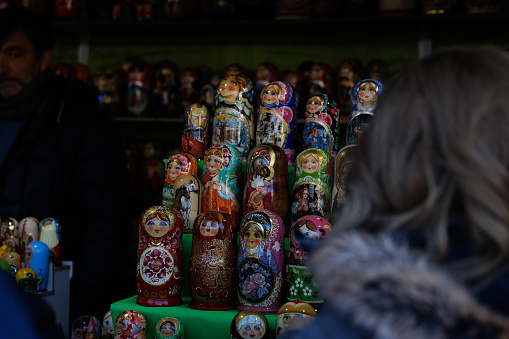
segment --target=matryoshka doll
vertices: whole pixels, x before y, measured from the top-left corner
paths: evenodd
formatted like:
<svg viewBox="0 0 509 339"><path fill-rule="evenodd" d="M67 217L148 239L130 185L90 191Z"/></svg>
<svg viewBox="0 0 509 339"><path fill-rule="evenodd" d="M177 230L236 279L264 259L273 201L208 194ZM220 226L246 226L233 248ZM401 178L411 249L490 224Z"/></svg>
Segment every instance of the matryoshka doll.
<svg viewBox="0 0 509 339"><path fill-rule="evenodd" d="M306 263L309 254L303 249L303 241L309 241L318 242L328 235L332 229L331 223L323 217L314 215L308 215L300 218L292 224L289 238L290 246L286 268L286 300L300 300L309 303L314 306L322 304L323 300L318 297L318 288Z"/></svg>
<svg viewBox="0 0 509 339"><path fill-rule="evenodd" d="M14 277L18 286L24 291L38 295L37 294L37 280L36 275L34 270L30 268L21 268L15 273L13 277Z"/></svg>
<svg viewBox="0 0 509 339"><path fill-rule="evenodd" d="M173 61L167 60L162 60L157 63L156 68L154 86L152 93L152 106L156 115L167 117L175 117L177 113L178 92L177 81L178 67Z"/></svg>
<svg viewBox="0 0 509 339"><path fill-rule="evenodd" d="M304 318L311 317L315 317L316 313L315 309L310 304L300 301L291 301L286 303L281 306L277 313L276 322L276 337L284 333L287 329L293 317L297 315Z"/></svg>
<svg viewBox="0 0 509 339"><path fill-rule="evenodd" d="M176 179L174 187L175 189L175 196L173 206L180 214L183 220L183 229L184 233L190 233L195 219L201 212L201 202L202 185L200 180L195 175L187 174L183 174Z"/></svg>
<svg viewBox="0 0 509 339"><path fill-rule="evenodd" d="M19 252L19 243L18 230L17 226L19 224L17 220L13 218L0 218L0 245L6 245L6 252Z"/></svg>
<svg viewBox="0 0 509 339"><path fill-rule="evenodd" d="M203 189L202 208L202 212L209 211L222 211L231 214L235 221L239 222L241 215L242 204L240 192L241 179L241 160L239 151L233 146L227 144L211 146L206 153L204 163Z"/></svg>
<svg viewBox="0 0 509 339"><path fill-rule="evenodd" d="M174 185L176 180L180 175L185 174L198 175L198 164L196 158L189 154L178 153L171 156L165 160L165 180L163 188L163 198L162 203L165 205L172 206L175 198L175 189Z"/></svg>
<svg viewBox="0 0 509 339"><path fill-rule="evenodd" d="M269 324L264 314L258 311L249 309L239 312L233 319L230 328L230 339L269 339Z"/></svg>
<svg viewBox="0 0 509 339"><path fill-rule="evenodd" d="M37 288L38 292L45 292L47 288L49 277L50 250L46 243L39 241L33 241L26 246L24 265L26 267L32 268L36 272L37 278Z"/></svg>
<svg viewBox="0 0 509 339"><path fill-rule="evenodd" d="M333 190L333 195L332 212L333 218L335 214L337 209L343 204L345 197L345 180L347 175L351 168L354 164L354 157L353 153L357 144L352 144L342 148L336 156L335 161L335 184Z"/></svg>
<svg viewBox="0 0 509 339"><path fill-rule="evenodd" d="M279 309L282 298L282 290L284 263L284 234L285 228L282 218L275 213L267 210L248 212L243 219L240 228L240 246L237 261L237 291L239 302L238 309L251 309L263 312L275 312Z"/></svg>
<svg viewBox="0 0 509 339"><path fill-rule="evenodd" d="M329 97L325 94L320 94L310 98L306 104L305 122L303 130L303 141L304 149L313 148L319 148L328 152L334 156L339 149L339 111L336 102L330 102Z"/></svg>
<svg viewBox="0 0 509 339"><path fill-rule="evenodd" d="M184 328L182 322L176 318L172 317L165 317L160 319L156 326L156 332L155 339L184 339Z"/></svg>
<svg viewBox="0 0 509 339"><path fill-rule="evenodd" d="M212 145L227 144L234 146L238 149L243 160L246 159L255 141L254 129L255 127L253 102L254 94L254 87L252 81L244 75L238 74L233 74L224 77L218 85L215 97L215 105L216 109L214 113L213 126Z"/></svg>
<svg viewBox="0 0 509 339"><path fill-rule="evenodd" d="M17 233L19 240L19 249L18 251L21 255L23 262L24 258L25 248L27 244L33 241L39 241L39 231L38 226L39 222L36 218L30 217L26 217L19 222L17 227L18 229Z"/></svg>
<svg viewBox="0 0 509 339"><path fill-rule="evenodd" d="M288 195L287 178L288 166L286 154L280 147L272 144L265 144L254 147L250 153L247 164L247 178L244 190L243 207L244 214L256 210L270 210L281 216L282 220L286 220L288 209Z"/></svg>
<svg viewBox="0 0 509 339"><path fill-rule="evenodd" d="M139 226L139 239L137 259L137 288L138 296L135 303L145 306L174 306L182 304L181 296L182 278L182 259L183 255L182 238L182 219L179 213L172 207L163 205L157 205L149 208L141 215Z"/></svg>
<svg viewBox="0 0 509 339"><path fill-rule="evenodd" d="M39 240L47 245L49 249L52 262L53 261L60 261L62 257L61 243L60 242L61 232L62 232L60 223L54 218L49 217L42 219L39 223Z"/></svg>
<svg viewBox="0 0 509 339"><path fill-rule="evenodd" d="M102 324L101 339L113 339L114 337L114 324L112 318L111 312L109 309L105 314L102 321Z"/></svg>
<svg viewBox="0 0 509 339"><path fill-rule="evenodd" d="M289 165L293 165L295 157L295 146L294 141L297 128L297 117L298 95L297 91L288 83L280 81L275 81L266 86L262 91L261 95L259 113L256 135L256 145L267 144L274 144L283 149L287 157Z"/></svg>
<svg viewBox="0 0 509 339"><path fill-rule="evenodd" d="M182 135L181 142L183 153L191 155L198 159L203 159L206 151L209 147L208 123L209 121L209 112L206 106L200 103L195 103L187 107L184 117L185 125Z"/></svg>
<svg viewBox="0 0 509 339"><path fill-rule="evenodd" d="M316 215L324 217L326 219L330 219L331 196L332 192L333 176L333 170L334 166L331 154L323 150L316 148L311 148L303 151L296 157L295 174L295 180L292 192L291 215L291 219L292 223L298 219L305 215Z"/></svg>
<svg viewBox="0 0 509 339"><path fill-rule="evenodd" d="M119 314L115 321L115 339L129 339L133 338L140 339L145 339L146 330L147 322L145 316L141 313L137 311L131 310L127 310Z"/></svg>
<svg viewBox="0 0 509 339"><path fill-rule="evenodd" d="M278 80L279 71L276 65L270 62L260 62L256 67L255 72L255 98L254 100L255 106L258 106L260 101L260 95L263 89L270 83Z"/></svg>
<svg viewBox="0 0 509 339"><path fill-rule="evenodd" d="M353 87L351 95L351 107L350 114L347 125L346 136L346 144L348 145L356 143L371 119L374 113L377 104L380 97L383 93L385 89L385 85L380 80L374 79L364 79L359 82Z"/></svg>
<svg viewBox="0 0 509 339"><path fill-rule="evenodd" d="M149 77L147 67L142 60L136 63L133 63L128 72L127 89L127 101L126 103L128 112L132 115L137 116L141 116L147 112L149 105L149 92L150 94Z"/></svg>
<svg viewBox="0 0 509 339"><path fill-rule="evenodd" d="M205 310L227 310L235 308L236 298L234 293L235 289L236 254L237 224L229 213L215 211L208 211L199 215L194 224L191 257L189 267L190 292L192 300L189 305L191 308Z"/></svg>

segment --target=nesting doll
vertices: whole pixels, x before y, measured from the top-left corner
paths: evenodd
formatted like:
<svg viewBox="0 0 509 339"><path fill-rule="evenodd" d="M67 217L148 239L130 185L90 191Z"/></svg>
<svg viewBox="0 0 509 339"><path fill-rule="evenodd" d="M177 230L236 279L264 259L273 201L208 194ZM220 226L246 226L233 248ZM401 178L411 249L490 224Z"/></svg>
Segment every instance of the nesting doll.
<svg viewBox="0 0 509 339"><path fill-rule="evenodd" d="M127 85L127 109L130 114L136 116L140 116L147 112L149 105L149 95L150 91L149 82L149 76L145 65L142 62L133 64L129 70Z"/></svg>
<svg viewBox="0 0 509 339"><path fill-rule="evenodd" d="M246 159L250 150L254 146L255 138L254 131L255 123L253 103L254 95L254 87L252 81L244 75L238 74L233 74L224 77L218 85L215 97L215 108L213 123L212 145L224 144L228 144L237 148L243 160Z"/></svg>
<svg viewBox="0 0 509 339"><path fill-rule="evenodd" d="M295 145L294 140L296 135L297 119L298 93L290 84L280 81L275 81L266 86L262 91L261 95L258 122L256 132L256 145L267 144L274 144L283 149L287 157L289 165L293 165L295 157Z"/></svg>
<svg viewBox="0 0 509 339"><path fill-rule="evenodd" d="M60 261L62 257L61 243L60 242L61 232L62 232L60 223L55 218L50 217L42 219L39 223L39 240L45 243L48 247L50 252L50 256L52 261Z"/></svg>
<svg viewBox="0 0 509 339"><path fill-rule="evenodd" d="M261 312L254 310L249 309L239 312L233 319L230 328L230 339L250 339L254 338L259 339L269 339L269 324L265 316Z"/></svg>
<svg viewBox="0 0 509 339"><path fill-rule="evenodd" d="M137 261L137 286L138 296L135 303L145 306L175 306L181 304L182 268L183 249L182 244L182 219L179 213L172 207L163 205L156 205L145 210L140 219L139 228L139 239Z"/></svg>
<svg viewBox="0 0 509 339"><path fill-rule="evenodd" d="M292 192L291 215L291 219L292 223L304 215L318 215L328 219L330 218L330 212L333 177L333 166L331 154L323 150L316 148L311 148L303 151L296 157L295 174L295 180Z"/></svg>
<svg viewBox="0 0 509 339"><path fill-rule="evenodd" d="M176 318L172 317L165 317L160 319L156 326L156 332L155 339L184 339L184 328L182 322Z"/></svg>
<svg viewBox="0 0 509 339"><path fill-rule="evenodd" d="M19 222L18 225L19 250L18 252L20 253L23 261L24 259L25 248L27 244L33 241L39 241L39 234L38 225L40 221L35 218L31 217L26 217Z"/></svg>
<svg viewBox="0 0 509 339"><path fill-rule="evenodd" d="M24 265L24 267L28 267L33 269L36 273L37 279L37 288L38 292L46 292L49 279L49 274L50 252L49 248L44 242L40 241L33 241L26 246Z"/></svg>
<svg viewBox="0 0 509 339"><path fill-rule="evenodd" d="M262 90L270 83L278 80L278 76L279 72L277 66L270 62L262 62L257 65L254 74L255 72L255 106L258 106L260 101L260 95Z"/></svg>
<svg viewBox="0 0 509 339"><path fill-rule="evenodd" d="M226 212L232 215L236 222L240 222L242 205L240 190L241 180L241 159L239 151L233 146L226 144L211 146L206 153L204 163L202 211L221 211Z"/></svg>
<svg viewBox="0 0 509 339"><path fill-rule="evenodd" d="M310 317L315 317L316 313L315 309L310 304L300 301L291 301L286 303L281 306L277 313L276 322L276 337L284 333L287 329L291 321L294 316L298 315L305 318Z"/></svg>
<svg viewBox="0 0 509 339"><path fill-rule="evenodd" d="M199 215L194 224L191 257L189 269L190 292L192 300L189 305L192 308L206 310L226 310L235 308L235 280L237 245L236 247L237 231L237 224L229 213L215 211L208 211Z"/></svg>
<svg viewBox="0 0 509 339"><path fill-rule="evenodd" d="M328 235L332 229L331 223L323 217L314 215L308 215L300 218L292 224L290 231L290 248L286 268L286 300L301 300L316 306L324 302L318 296L318 288L307 265L308 254L303 248L302 244L306 241L319 241Z"/></svg>
<svg viewBox="0 0 509 339"><path fill-rule="evenodd" d="M244 190L243 207L244 214L256 210L271 210L280 216L284 220L286 219L288 210L288 193L287 180L288 164L286 155L280 147L272 144L265 144L254 147L250 153L247 164L247 178Z"/></svg>
<svg viewBox="0 0 509 339"><path fill-rule="evenodd" d="M209 119L209 111L205 105L199 103L195 103L189 106L188 106L184 115L185 126L182 135L181 144L183 153L191 155L198 159L203 159L206 151L209 147L208 125Z"/></svg>
<svg viewBox="0 0 509 339"><path fill-rule="evenodd" d="M325 150L334 156L339 149L339 111L336 102L330 102L327 94L320 94L310 98L306 104L305 122L303 130L303 141L304 149L313 148L319 148Z"/></svg>
<svg viewBox="0 0 509 339"><path fill-rule="evenodd" d="M14 277L16 280L17 285L24 291L29 292L35 294L37 294L37 280L36 275L34 270L30 268L21 268L15 273Z"/></svg>
<svg viewBox="0 0 509 339"><path fill-rule="evenodd" d="M113 339L114 337L114 324L112 318L111 312L109 309L105 314L102 321L102 324L101 339Z"/></svg>
<svg viewBox="0 0 509 339"><path fill-rule="evenodd" d="M21 267L21 258L19 254L15 252L5 252L1 254L0 259L2 259L6 261L10 266L10 270L12 278L13 277L15 277L17 272L18 272Z"/></svg>
<svg viewBox="0 0 509 339"><path fill-rule="evenodd" d="M351 92L355 84L361 80L362 80L361 74L362 64L358 59L352 58L348 58L341 61L336 70L335 75L335 97L338 101L341 116L349 117L351 106Z"/></svg>
<svg viewBox="0 0 509 339"><path fill-rule="evenodd" d="M87 338L100 339L101 330L100 323L96 317L88 315L84 315L77 318L73 321L72 328L72 339Z"/></svg>
<svg viewBox="0 0 509 339"><path fill-rule="evenodd" d="M280 306L284 265L284 224L282 219L272 211L261 210L247 213L243 219L240 228L240 246L237 261L237 291L240 309L251 309L263 312L276 312Z"/></svg>
<svg viewBox="0 0 509 339"><path fill-rule="evenodd" d="M345 196L345 182L346 176L350 170L354 163L354 157L353 153L356 146L356 144L354 144L343 147L337 155L335 159L335 183L333 191L332 213L334 217L335 211L343 204Z"/></svg>
<svg viewBox="0 0 509 339"><path fill-rule="evenodd" d="M131 339L129 338L145 339L146 327L147 322L144 315L137 311L132 310L128 310L119 314L115 321L115 339Z"/></svg>
<svg viewBox="0 0 509 339"><path fill-rule="evenodd" d="M183 220L183 229L184 233L190 233L195 219L201 213L201 199L202 185L200 180L196 176L188 174L182 174L175 181L175 196L173 206L180 214Z"/></svg>
<svg viewBox="0 0 509 339"><path fill-rule="evenodd" d="M0 245L6 245L6 252L19 252L19 242L18 229L17 227L19 223L16 219L12 218L0 218Z"/></svg>
<svg viewBox="0 0 509 339"><path fill-rule="evenodd" d="M179 153L171 156L165 160L165 178L162 197L163 195L162 203L165 205L172 206L175 198L175 189L174 185L176 180L180 175L185 174L198 175L198 164L196 159L192 155L188 154Z"/></svg>
<svg viewBox="0 0 509 339"><path fill-rule="evenodd" d="M374 79L364 79L356 84L352 89L351 98L351 107L350 114L347 125L346 136L346 145L355 144L369 123L374 113L377 104L380 97L383 93L385 89L385 85L380 80Z"/></svg>
<svg viewBox="0 0 509 339"><path fill-rule="evenodd" d="M178 67L173 61L167 60L162 60L157 63L154 79L154 87L152 91L152 104L155 114L166 117L175 117L177 113L178 94L177 79Z"/></svg>
<svg viewBox="0 0 509 339"><path fill-rule="evenodd" d="M304 93L309 97L321 94L325 94L332 95L332 69L330 65L324 62L314 62L309 69L309 72L307 80L307 87Z"/></svg>

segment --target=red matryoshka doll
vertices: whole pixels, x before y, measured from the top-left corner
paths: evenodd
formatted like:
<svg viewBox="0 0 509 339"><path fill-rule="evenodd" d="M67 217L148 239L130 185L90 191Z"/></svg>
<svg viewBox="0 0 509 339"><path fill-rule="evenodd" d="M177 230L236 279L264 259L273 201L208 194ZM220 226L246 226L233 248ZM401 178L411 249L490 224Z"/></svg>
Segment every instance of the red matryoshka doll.
<svg viewBox="0 0 509 339"><path fill-rule="evenodd" d="M286 303L281 306L277 313L276 322L276 337L284 333L287 329L293 317L297 315L305 318L310 317L315 317L316 313L315 309L310 304L300 301L291 301Z"/></svg>
<svg viewBox="0 0 509 339"><path fill-rule="evenodd" d="M264 314L258 311L249 309L239 312L233 319L230 328L230 339L269 339L269 324Z"/></svg>
<svg viewBox="0 0 509 339"><path fill-rule="evenodd" d="M183 227L184 233L190 233L195 219L201 212L201 199L202 185L200 180L196 176L188 174L183 174L176 179L174 187L175 189L175 197L173 206L180 214L183 220Z"/></svg>
<svg viewBox="0 0 509 339"><path fill-rule="evenodd" d="M54 218L49 217L42 219L39 223L39 240L47 245L50 251L51 261L60 261L62 258L62 252L60 240L62 231L60 223Z"/></svg>
<svg viewBox="0 0 509 339"><path fill-rule="evenodd" d="M171 156L167 159L165 159L165 179L163 189L163 197L162 204L172 206L175 198L175 187L174 187L176 179L181 175L186 174L197 175L198 171L198 164L196 159L192 155L180 153Z"/></svg>
<svg viewBox="0 0 509 339"><path fill-rule="evenodd" d="M279 81L275 81L266 86L262 91L261 95L259 113L256 135L256 145L267 144L274 144L282 148L286 154L289 165L293 165L295 157L295 146L294 141L297 128L297 119L298 93L292 86L285 82Z"/></svg>
<svg viewBox="0 0 509 339"><path fill-rule="evenodd" d="M303 216L308 215L316 215L324 217L326 219L330 219L330 213L331 199L333 180L333 172L334 166L331 154L321 149L315 148L311 148L305 150L298 155L296 159L295 172L295 180L292 192L291 217L292 223Z"/></svg>
<svg viewBox="0 0 509 339"><path fill-rule="evenodd" d="M130 339L134 338L139 339L145 339L146 329L147 323L146 319L144 315L137 311L131 310L127 310L119 314L115 321L115 339Z"/></svg>
<svg viewBox="0 0 509 339"><path fill-rule="evenodd" d="M240 246L237 261L237 291L240 309L251 309L263 312L275 312L279 309L282 298L282 288L284 264L284 235L285 227L282 219L276 213L266 210L248 212L242 220L240 231Z"/></svg>
<svg viewBox="0 0 509 339"><path fill-rule="evenodd" d="M357 144L354 144L343 147L340 151L336 156L335 161L335 184L333 189L333 193L332 216L334 217L337 209L343 204L345 197L345 183L346 177L351 168L354 164L354 153L356 145Z"/></svg>
<svg viewBox="0 0 509 339"><path fill-rule="evenodd" d="M241 160L239 151L234 147L227 144L215 145L209 148L206 153L204 163L203 189L202 208L202 212L209 211L222 211L231 214L235 221L239 222L242 210L242 203L240 191L241 165Z"/></svg>
<svg viewBox="0 0 509 339"><path fill-rule="evenodd" d="M155 114L165 117L175 117L177 114L178 92L177 81L178 67L173 61L167 60L162 60L157 63L154 78L154 87L152 93L152 105Z"/></svg>
<svg viewBox="0 0 509 339"><path fill-rule="evenodd" d="M184 117L185 124L181 140L181 144L183 153L191 155L200 160L204 158L205 152L209 147L210 145L208 130L209 112L205 105L199 103L195 103L187 107Z"/></svg>
<svg viewBox="0 0 509 339"><path fill-rule="evenodd" d="M380 97L383 93L385 89L385 85L380 80L374 79L364 79L357 83L352 90L351 97L351 107L350 114L347 125L346 136L346 144L348 145L356 143L371 119L374 113L377 104Z"/></svg>
<svg viewBox="0 0 509 339"><path fill-rule="evenodd" d="M280 216L285 221L288 211L288 196L287 177L288 167L286 155L280 147L270 144L255 146L250 153L247 164L247 178L244 190L243 208L244 214L256 210L271 210Z"/></svg>
<svg viewBox="0 0 509 339"><path fill-rule="evenodd" d="M199 215L194 224L191 256L189 270L190 292L192 300L189 305L191 308L205 310L225 310L234 309L236 304L235 289L236 254L237 224L230 214L225 212L209 211Z"/></svg>
<svg viewBox="0 0 509 339"><path fill-rule="evenodd" d="M212 145L227 144L234 146L238 149L243 161L247 158L250 150L254 145L255 136L254 131L255 122L253 105L254 89L252 81L248 78L240 74L235 74L224 77L218 85L215 97L215 105L216 109L214 113L213 126Z"/></svg>
<svg viewBox="0 0 509 339"><path fill-rule="evenodd" d="M184 328L182 322L176 318L172 317L165 317L160 319L156 326L156 331L155 339L184 339Z"/></svg>
<svg viewBox="0 0 509 339"><path fill-rule="evenodd" d="M320 94L310 98L306 104L305 122L303 130L303 141L304 149L313 148L320 148L330 153L334 156L339 149L339 111L336 102L330 102L329 97L325 94Z"/></svg>
<svg viewBox="0 0 509 339"><path fill-rule="evenodd" d="M286 269L286 294L287 300L301 300L316 306L322 304L323 300L318 297L318 287L314 280L310 271L306 264L308 253L303 249L302 244L305 241L319 241L330 233L332 229L331 223L323 217L314 215L310 215L300 218L292 224L290 231L290 247Z"/></svg>
<svg viewBox="0 0 509 339"><path fill-rule="evenodd" d="M174 306L182 304L181 296L182 278L182 259L183 255L182 238L182 219L179 213L172 207L163 205L157 205L149 208L141 215L139 227L139 239L137 259L137 286L138 296L135 303L145 306Z"/></svg>

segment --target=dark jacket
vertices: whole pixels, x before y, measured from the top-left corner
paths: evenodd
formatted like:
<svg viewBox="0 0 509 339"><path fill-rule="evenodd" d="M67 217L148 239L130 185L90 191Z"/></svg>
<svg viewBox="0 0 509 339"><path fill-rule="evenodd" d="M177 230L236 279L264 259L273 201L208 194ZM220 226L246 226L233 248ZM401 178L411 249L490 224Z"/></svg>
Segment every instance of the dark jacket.
<svg viewBox="0 0 509 339"><path fill-rule="evenodd" d="M383 237L377 238L361 232L348 232L340 235L336 234L325 241L322 248L311 257L311 265L321 294L325 301L325 306L319 310L317 316L307 327L300 331L287 331L277 339L298 338L343 338L412 339L473 338L482 339L509 338L509 319L501 317L477 302L466 288L459 283L443 269L429 262L425 257L411 252L406 248L396 245L392 239Z"/></svg>
<svg viewBox="0 0 509 339"><path fill-rule="evenodd" d="M0 167L0 216L21 219L29 216L39 219L50 217L57 219L62 229L61 239L63 259L74 261L72 285L71 318L84 312L100 317L107 311L110 302L115 301L115 292L130 282L120 283L125 255L129 255L130 247L126 242L130 229L125 203L127 191L124 156L120 141L108 117L100 109L95 92L90 88L78 82L69 82L59 77L45 74L45 83L40 92L44 94L37 107L31 111Z"/></svg>

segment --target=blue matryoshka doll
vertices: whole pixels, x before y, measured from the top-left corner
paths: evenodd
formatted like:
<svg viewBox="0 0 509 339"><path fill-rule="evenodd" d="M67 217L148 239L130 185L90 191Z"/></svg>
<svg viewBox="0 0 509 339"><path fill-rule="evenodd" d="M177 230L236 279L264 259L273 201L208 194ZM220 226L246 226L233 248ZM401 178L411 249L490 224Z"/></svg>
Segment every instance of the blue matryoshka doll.
<svg viewBox="0 0 509 339"><path fill-rule="evenodd" d="M262 91L261 95L258 121L256 133L256 145L267 144L274 144L283 149L287 156L289 165L293 165L295 157L295 145L294 141L297 128L297 119L298 93L290 84L282 81L276 81L268 84Z"/></svg>

